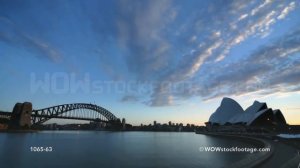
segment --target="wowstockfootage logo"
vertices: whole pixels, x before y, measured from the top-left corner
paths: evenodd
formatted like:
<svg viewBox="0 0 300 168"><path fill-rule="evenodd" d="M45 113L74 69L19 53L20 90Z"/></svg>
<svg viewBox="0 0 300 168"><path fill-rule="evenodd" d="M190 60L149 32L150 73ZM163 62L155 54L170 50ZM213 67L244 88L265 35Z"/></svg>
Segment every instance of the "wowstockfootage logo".
<svg viewBox="0 0 300 168"><path fill-rule="evenodd" d="M92 80L88 73L85 74L80 78L74 73L55 72L57 73L46 73L41 76L36 75L36 73L30 73L30 89L31 93L35 93L39 92L56 94L77 93L79 92L97 94L106 92L109 93L113 92L118 93L122 93L135 92L144 93L149 92L152 88L152 83L138 83L134 81L112 81ZM139 87L136 86L139 85Z"/></svg>
<svg viewBox="0 0 300 168"><path fill-rule="evenodd" d="M46 73L38 75L35 73L30 73L30 91L32 94L40 92L45 93L57 94L80 93L78 92L89 94L110 93L127 94L125 93L138 94L149 94L154 92L158 87L161 94L183 94L187 95L202 94L206 95L208 93L217 92L221 87L212 88L208 85L199 86L199 82L187 81L181 81L177 82L171 81L137 81L133 80L129 81L106 81L93 79L89 73L86 73L82 75L79 75L75 73L57 72L53 73ZM254 86L242 86L250 91L258 89L266 85L262 83ZM240 85L237 85L232 87L239 90Z"/></svg>
<svg viewBox="0 0 300 168"><path fill-rule="evenodd" d="M85 73L84 75L80 76L74 73L57 72L53 73L45 73L41 75L37 75L36 73L30 73L30 92L34 94L35 93L39 92L57 94L76 93L81 92L90 94L109 93L121 93L150 94L158 87L163 88L160 92L167 93L187 93L188 91L192 92L193 90L190 88L194 88L199 84L190 82L174 82L148 81L133 81L135 80L127 81L108 81L98 80L92 79L90 73ZM205 88L202 89L205 90Z"/></svg>
<svg viewBox="0 0 300 168"><path fill-rule="evenodd" d="M244 147L246 148L236 147L200 147L199 150L201 152L245 152L249 153L260 152L270 152L270 148L250 148Z"/></svg>

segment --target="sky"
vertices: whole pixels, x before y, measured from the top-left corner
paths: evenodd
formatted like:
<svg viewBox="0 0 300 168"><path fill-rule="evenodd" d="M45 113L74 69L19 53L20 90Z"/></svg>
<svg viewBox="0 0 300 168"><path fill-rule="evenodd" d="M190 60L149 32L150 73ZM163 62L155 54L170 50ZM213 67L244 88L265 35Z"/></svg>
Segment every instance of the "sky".
<svg viewBox="0 0 300 168"><path fill-rule="evenodd" d="M11 111L15 103L28 101L33 103L33 108L37 109L65 103L94 103L107 109L120 118L126 118L127 122L135 125L151 123L155 120L160 123L171 121L176 123L203 125L220 104L223 97L234 98L244 109L252 104L254 100L265 102L272 108L281 110L289 124L300 124L300 2L295 0L259 0L255 1L241 0L190 0L186 1L176 0L114 0L110 1L100 0L42 0L38 1L8 0L0 0L0 111Z"/></svg>

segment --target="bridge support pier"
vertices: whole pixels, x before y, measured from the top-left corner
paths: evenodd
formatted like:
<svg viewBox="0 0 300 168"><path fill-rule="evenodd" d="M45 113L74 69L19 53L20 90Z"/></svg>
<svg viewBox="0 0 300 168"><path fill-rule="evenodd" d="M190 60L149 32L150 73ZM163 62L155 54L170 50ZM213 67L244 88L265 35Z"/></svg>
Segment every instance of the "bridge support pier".
<svg viewBox="0 0 300 168"><path fill-rule="evenodd" d="M25 103L16 103L13 109L12 116L11 114L11 119L10 128L16 129L23 128L30 128L31 126L31 119L32 107L32 103L28 102L23 102Z"/></svg>

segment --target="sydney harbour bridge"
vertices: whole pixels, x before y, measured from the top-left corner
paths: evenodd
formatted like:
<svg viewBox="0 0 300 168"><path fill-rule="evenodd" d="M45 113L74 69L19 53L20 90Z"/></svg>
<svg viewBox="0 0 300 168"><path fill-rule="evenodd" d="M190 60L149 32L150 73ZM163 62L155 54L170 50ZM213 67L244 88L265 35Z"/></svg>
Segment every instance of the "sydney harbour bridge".
<svg viewBox="0 0 300 168"><path fill-rule="evenodd" d="M112 113L108 110L100 106L93 104L83 103L79 103L65 104L53 106L41 109L32 109L32 104L29 102L22 103L17 103L14 107L12 112L0 112L0 120L5 121L11 125L24 128L24 127L29 128L32 126L36 126L41 124L51 119L55 118L60 119L81 120L97 122L119 125L121 124L120 119L118 118Z"/></svg>

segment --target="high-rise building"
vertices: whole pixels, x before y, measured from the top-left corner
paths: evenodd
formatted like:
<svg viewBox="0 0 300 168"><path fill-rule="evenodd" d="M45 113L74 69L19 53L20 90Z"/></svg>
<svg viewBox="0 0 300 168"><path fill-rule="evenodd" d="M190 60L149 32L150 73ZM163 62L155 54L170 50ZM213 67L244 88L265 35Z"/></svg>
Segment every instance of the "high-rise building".
<svg viewBox="0 0 300 168"><path fill-rule="evenodd" d="M122 120L122 127L125 131L126 127L126 122L124 117Z"/></svg>

